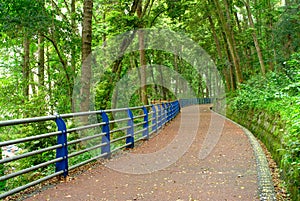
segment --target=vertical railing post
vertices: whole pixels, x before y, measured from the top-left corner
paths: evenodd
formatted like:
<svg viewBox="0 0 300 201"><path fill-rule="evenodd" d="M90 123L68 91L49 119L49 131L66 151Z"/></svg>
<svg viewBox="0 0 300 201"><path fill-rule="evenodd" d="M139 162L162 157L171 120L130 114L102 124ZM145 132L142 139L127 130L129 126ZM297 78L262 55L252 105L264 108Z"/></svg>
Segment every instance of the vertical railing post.
<svg viewBox="0 0 300 201"><path fill-rule="evenodd" d="M131 144L126 147L129 148L134 148L134 127L133 114L131 110L129 109L128 108L127 112L129 119L127 125L128 125L127 132L128 137L126 139L126 144L130 144L129 143Z"/></svg>
<svg viewBox="0 0 300 201"><path fill-rule="evenodd" d="M62 171L63 169L63 175L65 178L68 174L68 156L67 137L67 130L66 125L63 119L59 116L57 116L55 120L56 124L58 128L58 131L61 131L61 135L60 133L57 137L57 144L59 144L63 146L61 147L56 149L56 158L63 158L63 160L58 162L56 162L56 172Z"/></svg>
<svg viewBox="0 0 300 201"><path fill-rule="evenodd" d="M173 102L174 103L173 101L171 104L170 102L170 120L174 119L173 118L174 112Z"/></svg>
<svg viewBox="0 0 300 201"><path fill-rule="evenodd" d="M165 125L168 121L168 103L165 103L165 119L164 123Z"/></svg>
<svg viewBox="0 0 300 201"><path fill-rule="evenodd" d="M176 115L176 102L175 100L172 104L172 119L174 119Z"/></svg>
<svg viewBox="0 0 300 201"><path fill-rule="evenodd" d="M177 104L176 106L177 101L174 101L173 104L173 118L175 118L177 114Z"/></svg>
<svg viewBox="0 0 300 201"><path fill-rule="evenodd" d="M172 112L173 110L172 114L172 118L175 118L176 114L176 101L175 101L173 102L172 103Z"/></svg>
<svg viewBox="0 0 300 201"><path fill-rule="evenodd" d="M158 128L157 121L157 115L155 105L152 105L152 109L153 113L152 118L152 131L158 132L157 131L157 126Z"/></svg>
<svg viewBox="0 0 300 201"><path fill-rule="evenodd" d="M148 112L147 108L143 106L142 109L144 113L145 117L144 115L144 121L145 123L143 125L143 129L144 129L143 133L143 137L148 140L149 138L149 127L148 116Z"/></svg>
<svg viewBox="0 0 300 201"><path fill-rule="evenodd" d="M173 117L174 119L177 114L178 107L177 106L177 102L179 101L175 101L173 105L174 111L174 117Z"/></svg>
<svg viewBox="0 0 300 201"><path fill-rule="evenodd" d="M166 104L162 103L162 125L165 125L166 120L166 116L165 105Z"/></svg>
<svg viewBox="0 0 300 201"><path fill-rule="evenodd" d="M157 104L158 110L158 129L160 129L162 125L162 114L160 104Z"/></svg>
<svg viewBox="0 0 300 201"><path fill-rule="evenodd" d="M173 108L174 110L173 106L173 102L171 102L170 104L169 102L170 112L170 120L174 119L173 118L174 112Z"/></svg>
<svg viewBox="0 0 300 201"><path fill-rule="evenodd" d="M107 112L102 111L101 114L102 120L105 124L102 127L102 132L106 134L103 136L102 137L102 143L106 143L106 145L102 146L101 149L101 154L107 153L106 159L107 158L109 158L111 153L110 140L110 134L109 119L107 114L105 113Z"/></svg>
<svg viewBox="0 0 300 201"><path fill-rule="evenodd" d="M166 110L166 123L169 122L169 103L167 103L165 104Z"/></svg>
<svg viewBox="0 0 300 201"><path fill-rule="evenodd" d="M169 122L172 118L172 110L171 103L168 103L168 120Z"/></svg>

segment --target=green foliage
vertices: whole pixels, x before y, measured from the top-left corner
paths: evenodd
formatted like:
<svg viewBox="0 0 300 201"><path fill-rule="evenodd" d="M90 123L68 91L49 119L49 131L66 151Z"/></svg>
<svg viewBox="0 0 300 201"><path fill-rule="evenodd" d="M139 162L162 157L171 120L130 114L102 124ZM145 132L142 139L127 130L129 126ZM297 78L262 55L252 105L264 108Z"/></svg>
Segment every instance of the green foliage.
<svg viewBox="0 0 300 201"><path fill-rule="evenodd" d="M228 102L230 108L242 112L248 112L252 110L259 111L266 111L270 116L275 115L280 115L281 120L285 122L285 130L286 134L281 136L281 140L283 156L279 162L280 166L283 170L285 178L290 190L295 194L300 185L299 177L300 175L300 130L300 87L299 83L300 79L300 66L299 53L296 53L286 62L285 71L281 73L269 73L265 78L258 76L251 79L246 83L241 85L239 90L238 90L233 94L231 94Z"/></svg>
<svg viewBox="0 0 300 201"><path fill-rule="evenodd" d="M57 113L67 113L72 111L72 94L74 80L81 66L81 37L79 31L82 20L82 1L76 1L75 10L71 11L70 1L30 0L1 0L0 6L0 119L12 119L45 115ZM240 58L245 83L240 86L240 90L231 93L230 106L237 110L246 111L252 109L265 110L272 114L279 114L286 123L288 133L282 141L286 148L282 164L286 167L291 167L286 172L292 178L299 178L299 172L295 171L299 165L299 104L300 72L299 67L300 53L295 53L290 59L290 55L299 49L299 7L296 1L289 1L290 5L281 9L277 6L280 0L270 1L251 1L250 5L254 19L255 27L250 29L243 1L227 1L229 10L226 14L225 4L221 5L222 12L227 15L228 26L232 29L232 36L231 40L235 39L235 47ZM94 2L92 46L94 47L119 34L142 27L166 28L185 33L207 51L215 61L224 79L227 72L232 78L232 90L236 85L236 74L222 25L217 15L215 5L204 2L182 0L168 1L151 1L143 17L139 18L136 12L131 12L133 1L122 0L116 1L100 0ZM139 68L139 51L121 57L120 65L108 64L107 71L97 78L99 82L92 90L95 96L95 109L108 109L113 107L115 103L113 91L119 80L132 70ZM158 64L179 72L199 97L205 96L210 86L206 83L207 75L200 75L192 66L178 56L175 70L174 54L157 50L146 50L147 65ZM54 122L50 124L34 124L24 127L0 128L0 140L7 140L34 135L56 129ZM12 163L5 167L0 165L0 175L5 171L10 171L15 168L25 168L52 159L55 154L54 151L21 160L21 164ZM147 85L149 100L160 99L173 100L178 95L159 85ZM269 72L266 77L257 76L260 67L255 51L252 35L253 31L257 32L264 58ZM39 177L52 171L54 166L39 170L32 174L27 174L5 185L13 187L20 183L28 182L34 177ZM38 149L55 144L55 137L30 143L20 144L24 152ZM38 79L41 73L38 58L38 39L42 34L44 38L45 62L42 83ZM24 56L23 43L25 38L30 39L30 53L29 78L24 80ZM130 94L129 106L142 105L139 88L134 93ZM94 156L100 150L96 150L70 159L71 165ZM163 72L152 72L153 80L171 82L170 77L159 78ZM81 150L93 144L81 144L68 147L70 152ZM29 85L30 91L28 98L23 94L24 85ZM72 136L68 136L69 140L77 139L81 136L77 133ZM123 132L115 132L114 137L123 136ZM136 76L134 81L139 82L141 76ZM220 47L220 55L216 44L218 40ZM273 70L272 65L285 63L284 65L278 65ZM117 97L121 100L127 101L126 97ZM211 16L213 24L208 21L208 16ZM116 130L121 125L112 125ZM146 1L141 2L143 9ZM8 133L17 133L14 135L5 135ZM185 49L185 54L191 50ZM230 85L229 77L226 81ZM93 131L85 135L92 135ZM114 116L110 114L110 120ZM214 34L212 28L216 29ZM115 147L120 145L116 143Z"/></svg>
<svg viewBox="0 0 300 201"><path fill-rule="evenodd" d="M19 0L3 0L0 4L0 24L1 30L5 31L5 32L9 33L12 38L20 36L16 34L24 33L32 35L38 31L42 30L46 30L49 25L50 20L47 16L47 12L43 6L43 1Z"/></svg>
<svg viewBox="0 0 300 201"><path fill-rule="evenodd" d="M240 90L238 90L232 94L235 98L230 103L233 109L246 110L251 108L264 109L268 103L275 101L280 101L284 97L288 96L288 92L284 89L292 83L285 74L281 73L270 72L266 76L266 78L262 77L258 75L258 76L253 77L245 83L240 85ZM274 112L279 108L276 108Z"/></svg>
<svg viewBox="0 0 300 201"><path fill-rule="evenodd" d="M1 194L4 190L5 192L6 186L6 181L0 181L0 192ZM3 164L0 164L0 175L4 175L5 171L5 168ZM2 148L0 148L0 155L2 158Z"/></svg>
<svg viewBox="0 0 300 201"><path fill-rule="evenodd" d="M40 122L38 123L33 123L25 125L19 125L8 127L4 127L0 129L0 136L1 140L12 140L47 133L52 131L56 131L56 126L54 122ZM55 158L55 150L51 150L34 156L30 156L22 159L10 162L0 166L0 171L6 174L8 174L22 170L44 162L46 162ZM38 179L53 173L54 171L54 165L50 165L28 173L15 177L4 182L2 182L3 185L2 189L5 188L5 190L10 190ZM16 153L18 154L22 154L48 147L52 146L56 144L56 136L47 138L43 138L33 141L16 144L22 150ZM8 132L11 135L7 135ZM35 111L38 113L38 110Z"/></svg>
<svg viewBox="0 0 300 201"><path fill-rule="evenodd" d="M287 60L291 53L299 51L299 47L300 39L299 35L300 31L300 12L299 1L291 1L290 4L281 8L281 16L279 20L278 19L278 24L274 30L275 36L275 41L276 47L279 51L277 52L281 55L276 59L280 62ZM280 48L280 46L282 47L284 48Z"/></svg>

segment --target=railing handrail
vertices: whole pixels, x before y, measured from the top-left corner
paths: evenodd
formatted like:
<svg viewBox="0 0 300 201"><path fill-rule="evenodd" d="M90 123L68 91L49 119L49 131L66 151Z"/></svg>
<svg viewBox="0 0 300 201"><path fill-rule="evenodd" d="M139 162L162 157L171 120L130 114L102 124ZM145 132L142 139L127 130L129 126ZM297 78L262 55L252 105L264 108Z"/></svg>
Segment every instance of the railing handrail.
<svg viewBox="0 0 300 201"><path fill-rule="evenodd" d="M26 152L11 158L6 158L0 160L0 167L7 163L31 156L44 153L52 150L56 150L56 157L45 162L40 163L34 166L19 170L15 172L9 173L0 177L0 182L4 182L17 176L54 164L56 168L54 173L41 178L37 180L7 191L0 195L0 199L18 192L58 175L67 176L69 170L73 169L102 157L109 157L114 152L125 147L129 148L133 148L136 142L140 140L149 139L149 136L158 131L167 123L177 116L180 111L180 108L195 104L207 103L211 103L212 99L182 99L171 102L132 107L82 112L64 114L60 115L54 115L12 120L0 121L0 127L5 127L10 126L27 124L41 122L55 121L58 131L44 133L23 138L0 142L0 148L5 146L38 140L56 136L57 140L57 144L52 145L32 151ZM72 118L91 115L101 115L101 121L99 122L73 128L67 128L65 120ZM81 138L68 140L68 134L74 133L82 130L86 130L99 127L103 130L99 133L94 133L90 136L86 136ZM100 143L69 153L68 146L98 138L101 138ZM95 156L85 160L78 162L69 167L69 159L99 149L100 153ZM118 119L110 120L107 113L126 112L127 117ZM110 129L111 124L121 123L126 125L119 128ZM142 110L143 114L134 115L132 111ZM115 133L126 133L123 135L114 137ZM125 143L118 145L113 144L125 140Z"/></svg>
<svg viewBox="0 0 300 201"><path fill-rule="evenodd" d="M98 110L81 112L70 113L62 114L57 114L45 116L41 116L28 118L15 119L11 120L6 120L0 121L0 127L16 125L21 124L33 123L38 122L54 120L59 117L64 118L70 118L84 116L99 114L100 114L103 112L109 113L110 112L116 112L125 111L129 109L133 110L143 108L141 107L145 107L147 108L157 104L152 104L150 105L140 106L124 108L119 108L102 110Z"/></svg>
<svg viewBox="0 0 300 201"><path fill-rule="evenodd" d="M11 173L7 173L0 177L0 182L5 182L13 178L29 172L55 164L56 168L54 173L13 189L8 189L8 191L0 194L0 199L18 192L58 175L68 176L68 171L102 157L109 157L114 152L125 147L134 148L134 143L139 140L148 139L150 135L162 128L167 122L174 118L179 113L180 109L179 101L174 101L167 104L160 104L122 108L103 110L92 111L72 113L59 115L53 115L29 118L0 121L0 127L4 127L41 122L55 121L59 131L50 132L12 140L0 142L0 148L5 146L27 142L34 142L43 138L47 139L50 137L57 136L57 144L53 144L40 149L31 150L25 153L20 154L13 157L1 159L0 164L3 168L5 164L25 158L29 156L34 156L56 150L56 158L49 157L49 161L43 162L31 167L28 167ZM92 115L101 115L101 121L99 122L73 128L67 128L65 120L78 117ZM102 128L102 133L94 133L90 136L79 138L68 142L67 134L98 127ZM72 146L73 144L100 138L100 142L82 149L76 150L69 154L68 145ZM95 156L76 163L69 167L69 159L98 149L101 152ZM128 113L126 118L110 120L107 113L116 113L123 112ZM110 125L115 123L127 124L119 128L110 130ZM121 136L110 139L110 134L120 133ZM142 110L143 114L133 115L132 111ZM118 143L123 140L127 141L123 144L111 147L114 143ZM151 110L156 108L160 108L155 113ZM173 104L173 111L169 110Z"/></svg>

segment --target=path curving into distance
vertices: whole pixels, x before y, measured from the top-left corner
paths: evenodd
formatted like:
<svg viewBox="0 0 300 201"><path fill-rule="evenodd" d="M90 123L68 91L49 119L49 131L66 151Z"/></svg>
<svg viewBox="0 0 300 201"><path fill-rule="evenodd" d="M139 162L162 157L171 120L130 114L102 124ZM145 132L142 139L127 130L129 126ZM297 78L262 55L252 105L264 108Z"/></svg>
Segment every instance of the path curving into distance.
<svg viewBox="0 0 300 201"><path fill-rule="evenodd" d="M226 200L241 200L245 201L250 200L264 200L264 198L260 197L261 191L259 176L259 167L255 152L252 146L253 142L249 140L249 134L245 133L244 129L227 119L210 111L208 105L198 105L184 108L182 112L188 112L189 115L185 115L184 118L189 118L182 121L183 116L181 113L157 135L144 142L139 146L130 151L124 151L98 167L89 170L69 181L61 183L53 187L33 195L27 201L41 200L58 201L69 200L122 201L136 200L155 201L168 201L213 200L217 201ZM137 157L140 161L135 162L140 165L133 167L136 168L147 169L143 165L151 169L151 163L160 164L165 164L169 160L174 160L174 156L169 157L169 153L177 154L178 150L186 152L178 155L179 156L175 162L157 170L146 173L142 171L136 174L128 169L124 172L115 170L105 163L113 164L111 163L119 164L124 161L133 154L149 156L154 153L160 153L165 147L169 147L168 154L162 155L156 161L148 160L144 164L142 157ZM194 138L190 144L185 143L184 136L190 136L188 129L182 129L182 122L198 123ZM175 139L183 141L180 143L174 143ZM200 122L192 122L197 118ZM180 144L189 148L180 147ZM210 147L210 142L213 147Z"/></svg>

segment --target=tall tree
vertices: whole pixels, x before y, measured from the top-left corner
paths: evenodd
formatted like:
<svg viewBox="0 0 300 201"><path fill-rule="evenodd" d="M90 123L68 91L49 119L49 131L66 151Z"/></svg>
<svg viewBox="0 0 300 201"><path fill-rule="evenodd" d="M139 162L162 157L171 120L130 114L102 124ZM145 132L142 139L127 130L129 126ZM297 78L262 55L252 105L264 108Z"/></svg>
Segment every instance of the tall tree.
<svg viewBox="0 0 300 201"><path fill-rule="evenodd" d="M83 111L87 111L89 110L90 102L90 94L91 72L91 59L88 57L91 55L92 49L92 27L93 5L93 0L84 0L83 11L82 35L82 57L81 78L81 86L80 97L81 95L80 110ZM88 119L86 116L83 120L83 123L86 123Z"/></svg>
<svg viewBox="0 0 300 201"><path fill-rule="evenodd" d="M235 42L234 34L232 28L231 20L230 15L229 6L227 2L227 0L222 0L224 1L226 17L225 17L219 1L215 0L213 0L214 4L216 7L216 9L217 15L220 21L220 23L225 34L227 43L228 45L231 56L235 69L237 82L240 83L244 82L243 81L242 73L240 65L240 61L238 53L236 49Z"/></svg>
<svg viewBox="0 0 300 201"><path fill-rule="evenodd" d="M254 23L250 6L250 2L251 1L247 0L243 2L246 8L249 22L250 26L252 30L252 35L255 46L259 61L261 69L261 72L264 77L266 73L266 71L265 66L263 58L262 52L258 39L256 32L255 26Z"/></svg>
<svg viewBox="0 0 300 201"><path fill-rule="evenodd" d="M38 76L39 92L42 92L44 90L45 76L45 49L44 40L44 36L40 34L38 40Z"/></svg>
<svg viewBox="0 0 300 201"><path fill-rule="evenodd" d="M139 44L140 59L141 71L140 69L141 75L141 91L140 89L141 94L142 102L144 105L148 105L147 85L146 71L147 65L145 49L145 45L144 32L143 30L139 30L138 32ZM150 0L147 0L143 8L143 0L139 0L137 6L137 15L140 20L139 28L141 29L145 27L143 20L145 19L143 19L145 15L150 2Z"/></svg>
<svg viewBox="0 0 300 201"><path fill-rule="evenodd" d="M23 46L24 50L23 54L23 92L24 100L28 100L29 96L29 86L30 62L30 40L28 36L25 36L24 39Z"/></svg>

